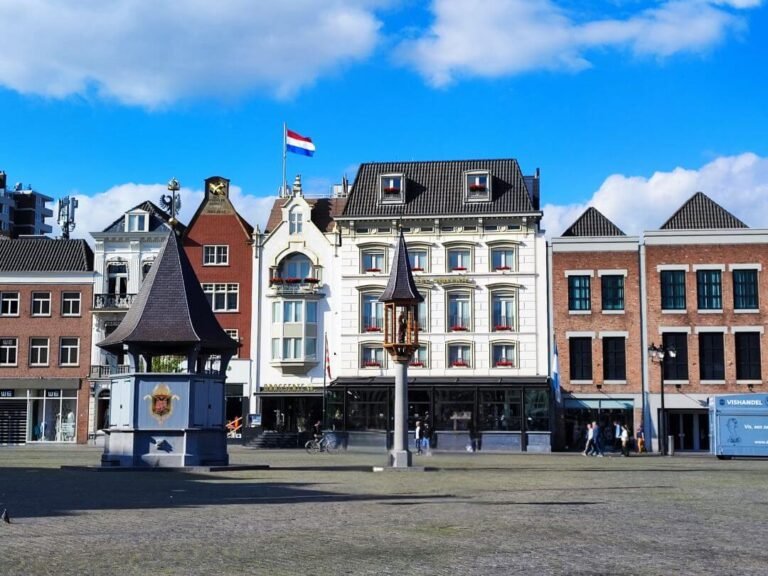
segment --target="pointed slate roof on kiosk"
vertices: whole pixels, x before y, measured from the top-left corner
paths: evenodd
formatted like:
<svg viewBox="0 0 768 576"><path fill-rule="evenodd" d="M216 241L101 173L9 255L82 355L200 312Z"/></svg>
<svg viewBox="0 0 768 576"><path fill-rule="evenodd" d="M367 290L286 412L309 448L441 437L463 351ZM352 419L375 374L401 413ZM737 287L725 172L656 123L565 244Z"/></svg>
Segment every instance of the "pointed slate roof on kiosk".
<svg viewBox="0 0 768 576"><path fill-rule="evenodd" d="M172 229L155 262L143 283L135 301L116 330L96 345L112 353L123 351L123 344L133 345L142 352L155 352L163 354L175 354L186 353L192 346L199 345L202 352L217 353L229 350L235 351L239 344L225 333L216 319L174 228Z"/></svg>
<svg viewBox="0 0 768 576"><path fill-rule="evenodd" d="M401 228L399 239L396 245L393 262L388 283L383 293L379 299L382 302L396 302L406 304L420 303L424 301L415 284L408 256L407 248L402 230Z"/></svg>

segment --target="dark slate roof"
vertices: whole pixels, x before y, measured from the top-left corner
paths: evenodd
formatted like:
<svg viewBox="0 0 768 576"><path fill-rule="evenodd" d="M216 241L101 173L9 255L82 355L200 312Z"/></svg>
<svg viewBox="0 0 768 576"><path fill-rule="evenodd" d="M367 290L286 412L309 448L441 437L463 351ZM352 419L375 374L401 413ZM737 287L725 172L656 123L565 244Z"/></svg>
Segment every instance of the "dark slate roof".
<svg viewBox="0 0 768 576"><path fill-rule="evenodd" d="M7 272L68 272L93 271L93 252L84 239L19 238L0 242L0 271Z"/></svg>
<svg viewBox="0 0 768 576"><path fill-rule="evenodd" d="M140 351L164 353L186 353L191 346L200 344L202 353L236 350L238 344L226 334L217 321L205 294L176 233L172 232L168 236L155 262L141 287L136 299L116 330L97 346L114 353L123 350L123 343L135 345Z"/></svg>
<svg viewBox="0 0 768 576"><path fill-rule="evenodd" d="M319 198L315 199L305 198L311 209L311 219L314 225L322 232L328 232L332 231L335 218L341 215L346 204L347 198ZM275 229L282 221L282 208L289 199L276 199L273 205L266 225L265 232L269 232Z"/></svg>
<svg viewBox="0 0 768 576"><path fill-rule="evenodd" d="M729 229L748 228L748 226L703 193L698 191L685 203L661 226L660 230L720 229Z"/></svg>
<svg viewBox="0 0 768 576"><path fill-rule="evenodd" d="M625 236L625 233L594 207L590 207L561 235L564 237L593 237L616 236Z"/></svg>
<svg viewBox="0 0 768 576"><path fill-rule="evenodd" d="M150 216L148 230L150 232L167 231L170 227L169 221L172 216L150 201L145 201L126 211L120 217L105 228L102 232L125 232L125 214L134 210L143 210L148 212ZM185 226L177 222L176 227L181 233L185 230Z"/></svg>
<svg viewBox="0 0 768 576"><path fill-rule="evenodd" d="M538 213L533 204L517 161L513 159L491 160L367 163L361 165L356 177L343 214L344 217L378 216L386 217L446 215L474 215L508 213ZM464 173L471 170L487 170L491 176L491 202L464 202ZM405 204L380 204L379 199L380 175L393 174L404 174L406 191Z"/></svg>
<svg viewBox="0 0 768 576"><path fill-rule="evenodd" d="M402 230L401 229L398 243L396 244L392 267L388 283L379 299L382 302L387 302L398 301L406 304L423 302L424 298L420 294L416 286L413 278L406 245Z"/></svg>

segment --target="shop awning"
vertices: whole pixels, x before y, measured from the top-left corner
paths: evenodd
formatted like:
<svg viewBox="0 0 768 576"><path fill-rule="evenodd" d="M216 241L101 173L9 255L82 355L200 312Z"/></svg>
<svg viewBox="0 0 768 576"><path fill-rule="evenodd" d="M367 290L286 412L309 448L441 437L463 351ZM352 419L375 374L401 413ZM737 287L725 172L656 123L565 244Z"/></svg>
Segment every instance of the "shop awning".
<svg viewBox="0 0 768 576"><path fill-rule="evenodd" d="M584 409L634 409L634 401L631 399L611 399L597 398L593 399L571 398L566 398L564 401L564 407L567 409L571 408Z"/></svg>
<svg viewBox="0 0 768 576"><path fill-rule="evenodd" d="M547 385L549 379L545 376L523 377L420 377L408 377L408 386L465 386L469 387L480 386L512 386L535 385ZM348 386L394 386L394 377L374 376L376 377L342 377L335 379L329 387Z"/></svg>
<svg viewBox="0 0 768 576"><path fill-rule="evenodd" d="M81 380L77 378L0 378L0 389L62 389L75 390L79 389Z"/></svg>

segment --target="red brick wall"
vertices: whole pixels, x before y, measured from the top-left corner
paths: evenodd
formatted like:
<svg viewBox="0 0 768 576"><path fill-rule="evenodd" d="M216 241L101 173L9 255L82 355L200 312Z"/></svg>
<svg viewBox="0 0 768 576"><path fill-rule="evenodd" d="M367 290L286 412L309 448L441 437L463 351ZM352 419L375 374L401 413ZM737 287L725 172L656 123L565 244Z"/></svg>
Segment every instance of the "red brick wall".
<svg viewBox="0 0 768 576"><path fill-rule="evenodd" d="M243 228L236 216L230 214L218 215L201 214L193 224L193 228L189 229L184 241L184 248L201 283L239 283L239 311L235 313L216 313L216 317L223 329L236 329L242 345L238 354L240 358L248 358L250 354L251 328L251 312L252 308L251 295L253 262L252 249L249 236ZM203 245L229 245L229 266L203 266Z"/></svg>
<svg viewBox="0 0 768 576"><path fill-rule="evenodd" d="M768 284L765 280L765 275L768 270L768 246L759 244L745 245L723 245L646 246L646 260L649 342L661 343L660 327L691 327L691 333L687 336L689 384L683 385L684 392L706 394L743 393L747 392L746 386L736 384L735 345L735 336L731 331L731 326L745 326L764 327L768 318ZM699 373L699 341L695 326L725 326L729 328L724 335L725 384L701 384ZM759 313L735 313L733 309L733 278L728 266L735 263L762 264L762 271L758 273ZM722 273L722 291L723 313L700 313L697 309L697 280L693 265L724 265L726 269ZM665 265L689 265L689 270L686 274L686 313L670 313L662 314L660 273L656 266ZM767 376L768 350L765 334L761 338L761 368L763 381ZM660 388L660 370L652 367L649 371L651 392L658 393Z"/></svg>

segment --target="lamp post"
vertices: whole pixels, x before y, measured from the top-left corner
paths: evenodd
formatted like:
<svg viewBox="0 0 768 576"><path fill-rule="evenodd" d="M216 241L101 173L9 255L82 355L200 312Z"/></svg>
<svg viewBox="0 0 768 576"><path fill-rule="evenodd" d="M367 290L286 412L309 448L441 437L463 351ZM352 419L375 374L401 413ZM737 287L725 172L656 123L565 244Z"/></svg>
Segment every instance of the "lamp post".
<svg viewBox="0 0 768 576"><path fill-rule="evenodd" d="M402 229L395 250L393 262L388 283L379 300L384 303L384 338L383 345L395 363L395 383L394 430L393 445L389 458L389 465L393 468L409 468L413 461L408 445L407 367L418 345L418 304L423 301L414 282Z"/></svg>
<svg viewBox="0 0 768 576"><path fill-rule="evenodd" d="M671 347L666 348L662 345L657 346L652 343L648 348L648 354L652 361L656 361L660 366L660 397L659 432L659 439L660 451L662 455L667 455L667 439L666 435L667 431L666 421L664 384L665 380L664 367L665 357L676 358L676 350Z"/></svg>

